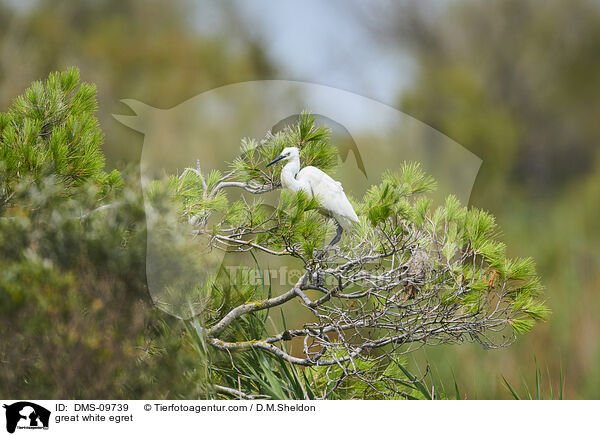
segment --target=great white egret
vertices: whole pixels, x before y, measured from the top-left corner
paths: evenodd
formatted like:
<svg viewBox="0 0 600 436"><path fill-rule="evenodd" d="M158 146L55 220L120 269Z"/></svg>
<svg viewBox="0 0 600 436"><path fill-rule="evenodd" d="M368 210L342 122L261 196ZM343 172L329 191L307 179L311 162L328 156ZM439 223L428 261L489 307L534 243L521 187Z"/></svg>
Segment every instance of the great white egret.
<svg viewBox="0 0 600 436"><path fill-rule="evenodd" d="M307 166L300 170L299 148L294 147L288 147L283 149L282 153L267 165L267 167L283 160L287 161L281 172L281 181L283 188L293 192L303 191L307 193L310 198L317 197L321 206L320 213L333 218L336 224L336 236L328 246L333 246L340 240L343 230L350 230L354 224L359 222L357 215L345 194L341 183L333 179L323 171L313 166Z"/></svg>

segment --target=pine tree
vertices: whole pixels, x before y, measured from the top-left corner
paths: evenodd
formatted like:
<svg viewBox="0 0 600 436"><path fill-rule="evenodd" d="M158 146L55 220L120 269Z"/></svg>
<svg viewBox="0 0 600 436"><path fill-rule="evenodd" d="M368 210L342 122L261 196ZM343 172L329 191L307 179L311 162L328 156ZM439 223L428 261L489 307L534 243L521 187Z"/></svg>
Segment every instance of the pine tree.
<svg viewBox="0 0 600 436"><path fill-rule="evenodd" d="M71 192L73 187L89 182L105 188L119 184L119 175L116 170L109 174L104 172L104 157L100 148L103 140L103 136L94 114L97 108L94 86L86 83L79 84L79 71L73 68L63 73L52 73L45 83L35 81L22 96L17 97L8 111L0 115L0 199L9 199L17 182L26 177L36 181L50 174L57 176L64 185L65 193Z"/></svg>
<svg viewBox="0 0 600 436"><path fill-rule="evenodd" d="M258 284L249 283L241 277L224 277L222 270L209 285L213 305L203 315L203 342L222 352L265 352L294 366L313 369L318 381L327 372L328 383L310 386L318 397L330 397L351 386L363 396L402 397L405 385L396 382L405 376L400 362L403 355L423 345L475 341L487 348L506 346L513 342L517 335L529 331L536 321L547 319L549 311L541 299L543 290L532 259L506 258L506 246L497 238L498 230L493 216L482 210L464 207L451 195L442 206L434 207L428 195L435 189L435 181L424 173L418 163L404 163L398 172L385 172L380 183L369 190L361 201L353 202L362 222L333 249L326 247L327 235L333 225L317 212L319 198L310 199L303 193L281 192L279 206L273 211L265 203L263 194L279 188L280 168L264 167L286 147L300 147L302 165L314 165L326 171L335 168L337 151L329 142L329 130L316 125L314 116L304 112L297 123L275 134L268 133L262 141L243 140L240 156L231 163L231 172L206 174L190 169L168 181L172 196L178 199L181 218L195 224L196 232L210 237L213 249L255 257L261 255L300 261L303 266L301 277L280 295L274 297L264 293L272 288L268 277ZM239 337L235 332L253 318L294 301L299 300L305 308L307 323L272 333L258 329L256 336ZM221 303L233 290L244 296L243 302L225 310ZM304 345L301 353L288 351L286 342L299 337ZM241 199L231 202L232 191L241 189L245 193Z"/></svg>

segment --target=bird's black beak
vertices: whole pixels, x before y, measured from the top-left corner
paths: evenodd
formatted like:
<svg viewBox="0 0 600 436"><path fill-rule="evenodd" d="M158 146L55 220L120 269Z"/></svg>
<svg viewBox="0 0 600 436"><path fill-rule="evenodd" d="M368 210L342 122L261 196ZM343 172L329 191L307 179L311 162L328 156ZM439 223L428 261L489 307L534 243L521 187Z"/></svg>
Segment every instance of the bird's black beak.
<svg viewBox="0 0 600 436"><path fill-rule="evenodd" d="M268 167L278 162L284 158L286 156L280 155L272 161L265 166Z"/></svg>

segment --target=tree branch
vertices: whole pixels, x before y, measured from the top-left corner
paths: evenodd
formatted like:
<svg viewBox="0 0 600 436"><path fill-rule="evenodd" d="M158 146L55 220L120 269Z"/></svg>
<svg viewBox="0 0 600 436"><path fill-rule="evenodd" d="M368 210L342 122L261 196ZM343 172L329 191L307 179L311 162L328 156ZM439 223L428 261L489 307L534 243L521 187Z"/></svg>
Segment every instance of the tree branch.
<svg viewBox="0 0 600 436"><path fill-rule="evenodd" d="M223 332L226 328L243 315L266 309L280 305L296 297L297 296L296 289L299 289L306 280L309 273L305 273L298 281L294 287L282 295L268 299L258 301L241 305L233 309L214 326L208 330L208 335L214 337Z"/></svg>

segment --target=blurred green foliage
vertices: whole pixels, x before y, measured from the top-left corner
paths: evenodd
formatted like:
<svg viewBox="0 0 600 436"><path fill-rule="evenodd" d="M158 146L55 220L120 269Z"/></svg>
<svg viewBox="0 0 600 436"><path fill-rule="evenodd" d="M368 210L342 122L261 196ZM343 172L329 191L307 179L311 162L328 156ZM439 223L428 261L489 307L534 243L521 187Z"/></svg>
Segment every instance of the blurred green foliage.
<svg viewBox="0 0 600 436"><path fill-rule="evenodd" d="M509 182L512 189L503 191L506 198L521 190L537 195L551 195L583 172L591 170L597 154L597 147L592 146L600 135L595 115L600 111L597 72L600 67L600 10L595 2L580 0L567 3L555 0L543 1L494 0L490 2L462 1L451 5L436 20L426 19L427 11L421 11L421 32L412 32L413 52L419 64L415 82L402 96L402 109L448 135L483 159L480 177L485 180L476 186L475 199L502 183Z"/></svg>
<svg viewBox="0 0 600 436"><path fill-rule="evenodd" d="M144 255L146 245L143 201L129 183L118 191L119 199L112 195L108 197L114 207L98 210L98 189L90 185L81 187L67 199L63 194L66 185L53 177L46 177L37 182L26 177L17 185L11 200L16 207L0 207L0 334L3 339L0 345L0 398L100 398L163 397L177 395L193 395L196 388L193 373L188 380L191 361L186 365L186 345L174 320L154 307L146 289Z"/></svg>
<svg viewBox="0 0 600 436"><path fill-rule="evenodd" d="M85 79L98 86L99 120L106 135L105 151L111 165L122 160L138 162L142 143L140 135L121 125L112 118L111 114L122 112L124 107L118 102L124 98L134 98L158 108L169 108L202 92L224 85L246 80L271 78L274 70L263 49L237 17L237 11L223 2L194 2L190 0L175 0L167 2L160 0L35 0L19 8L0 1L0 107L4 107L33 81L47 76L50 72L76 65ZM199 18L210 21L213 16L223 18L222 22L216 18L212 24L220 23L210 31L202 33L195 20Z"/></svg>
<svg viewBox="0 0 600 436"><path fill-rule="evenodd" d="M51 75L47 82L34 84L0 118L0 153L2 157L0 211L0 337L0 398L111 398L193 396L202 384L201 376L193 370L193 348L182 334L182 326L154 307L146 289L145 273L146 223L142 198L129 172L121 179L120 173L105 174L100 148L102 133L94 116L95 102L94 87L79 81L78 71L73 69L64 73Z"/></svg>
<svg viewBox="0 0 600 436"><path fill-rule="evenodd" d="M471 197L471 204L490 210L496 216L512 255L529 255L535 258L547 292L548 304L553 312L551 322L538 328L509 349L486 353L471 347L428 349L421 358L434 362L444 379L451 380L450 368L454 368L460 388L471 398L495 398L508 395L498 374L513 380L523 376L529 385L534 385L534 367L523 367L536 354L539 365L548 368L556 391L560 370L564 371L566 398L597 398L600 384L600 322L597 316L600 306L597 290L600 284L600 235L597 224L599 216L600 157L597 152L600 139L600 4L590 0L558 1L539 1L500 0L484 1L462 0L448 3L434 11L416 2L398 5L387 16L395 39L390 49L397 50L399 40L407 46L416 64L414 80L402 94L400 102L403 110L448 135L484 160Z"/></svg>

